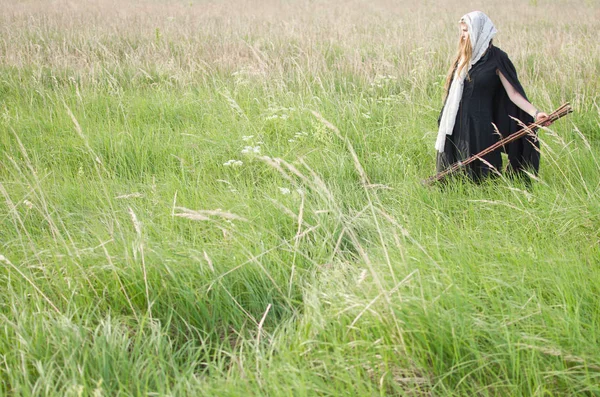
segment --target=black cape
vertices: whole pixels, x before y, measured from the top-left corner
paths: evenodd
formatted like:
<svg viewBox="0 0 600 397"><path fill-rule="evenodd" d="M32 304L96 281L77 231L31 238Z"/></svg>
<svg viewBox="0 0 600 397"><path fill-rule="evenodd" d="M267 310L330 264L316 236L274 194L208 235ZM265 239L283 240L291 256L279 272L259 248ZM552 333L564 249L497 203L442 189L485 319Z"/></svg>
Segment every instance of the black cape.
<svg viewBox="0 0 600 397"><path fill-rule="evenodd" d="M516 69L505 52L492 45L484 55L469 71L469 77L465 79L463 93L452 135L447 135L444 152L437 155L437 171L442 171L452 164L465 159L487 148L497 141L523 128L509 116L513 116L525 124L531 123L533 118L514 104L508 96L496 71L499 70L516 90L527 100L527 97L517 75ZM501 151L507 152L509 162L507 170L510 174L523 175L523 169L537 174L540 160L539 143L536 136L526 136L506 145L501 149L486 155L482 161L478 160L468 165L466 169L467 175L475 180L479 180L491 174L490 166L499 171L503 170ZM498 136L492 123L497 127L502 136Z"/></svg>

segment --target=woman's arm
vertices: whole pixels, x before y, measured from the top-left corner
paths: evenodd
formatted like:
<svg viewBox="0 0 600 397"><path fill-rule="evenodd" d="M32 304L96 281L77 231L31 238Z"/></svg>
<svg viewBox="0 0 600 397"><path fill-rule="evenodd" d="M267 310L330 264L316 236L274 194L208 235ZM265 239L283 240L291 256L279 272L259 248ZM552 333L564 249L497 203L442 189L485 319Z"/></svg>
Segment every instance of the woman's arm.
<svg viewBox="0 0 600 397"><path fill-rule="evenodd" d="M544 112L539 111L517 91L515 89L500 71L501 70L497 70L497 73L507 94L512 102L521 109L525 112L534 117L535 121L537 122L544 119L549 116ZM543 125L549 125L548 123Z"/></svg>

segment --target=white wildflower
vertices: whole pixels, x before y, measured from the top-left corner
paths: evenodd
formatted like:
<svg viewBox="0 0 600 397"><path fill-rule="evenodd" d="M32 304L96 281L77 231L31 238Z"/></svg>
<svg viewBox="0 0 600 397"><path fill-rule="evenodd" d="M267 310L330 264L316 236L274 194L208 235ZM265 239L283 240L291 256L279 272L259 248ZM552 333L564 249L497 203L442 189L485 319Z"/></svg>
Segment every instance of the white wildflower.
<svg viewBox="0 0 600 397"><path fill-rule="evenodd" d="M32 209L33 207L33 203L26 199L23 202L23 203L27 208Z"/></svg>
<svg viewBox="0 0 600 397"><path fill-rule="evenodd" d="M288 188L283 187L279 187L280 193L284 195L287 195L291 193L290 189Z"/></svg>
<svg viewBox="0 0 600 397"><path fill-rule="evenodd" d="M294 134L294 138L292 139L288 139L288 142L292 143L298 141L307 136L309 134L303 131L299 131Z"/></svg>
<svg viewBox="0 0 600 397"><path fill-rule="evenodd" d="M243 165L243 162L239 160L235 160L231 159L224 163L223 165L226 166L238 167Z"/></svg>
<svg viewBox="0 0 600 397"><path fill-rule="evenodd" d="M245 146L243 150L240 152L243 154L255 153L256 154L260 153L261 147L259 146Z"/></svg>
<svg viewBox="0 0 600 397"><path fill-rule="evenodd" d="M244 141L248 141L252 139L253 137L254 139L254 135L249 135L247 136L242 136L242 140Z"/></svg>

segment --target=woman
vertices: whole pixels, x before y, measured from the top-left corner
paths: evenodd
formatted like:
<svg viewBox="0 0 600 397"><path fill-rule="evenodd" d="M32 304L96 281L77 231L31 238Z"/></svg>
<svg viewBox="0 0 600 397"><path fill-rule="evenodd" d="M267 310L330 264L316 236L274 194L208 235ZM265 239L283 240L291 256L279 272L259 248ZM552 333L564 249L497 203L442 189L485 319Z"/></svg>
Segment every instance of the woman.
<svg viewBox="0 0 600 397"><path fill-rule="evenodd" d="M517 77L516 70L505 52L492 45L492 40L497 32L492 22L483 12L475 11L463 16L460 20L461 33L458 54L449 71L446 82L444 106L438 119L439 129L435 147L437 151L437 171L442 171L454 163L464 160L494 144L501 138L498 131L505 137L522 128L511 116L526 124L546 118L547 114L538 110L529 102ZM523 170L538 171L539 165L539 143L535 136L528 136L507 144L503 149L508 154L509 164L509 171L520 174ZM500 171L502 167L501 153L497 150L468 165L466 171L470 178L477 181L489 175L493 170Z"/></svg>

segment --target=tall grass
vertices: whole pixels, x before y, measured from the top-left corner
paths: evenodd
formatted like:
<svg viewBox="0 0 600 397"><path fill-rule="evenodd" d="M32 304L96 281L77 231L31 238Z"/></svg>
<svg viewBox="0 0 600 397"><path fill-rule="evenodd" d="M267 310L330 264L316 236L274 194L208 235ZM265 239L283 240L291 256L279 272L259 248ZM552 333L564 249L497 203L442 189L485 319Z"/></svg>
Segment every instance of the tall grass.
<svg viewBox="0 0 600 397"><path fill-rule="evenodd" d="M576 113L542 131L542 170L531 186L502 177L476 186L463 180L427 189L420 182L434 171L433 147L443 76L454 49L456 20L471 9L456 1L442 5L387 2L115 2L75 3L0 0L0 280L0 395L600 395L599 305L600 183L598 148L600 136L598 18L600 11L597 2L504 2L468 5L488 13L500 29L497 44L508 52L533 103L547 112L568 99Z"/></svg>

